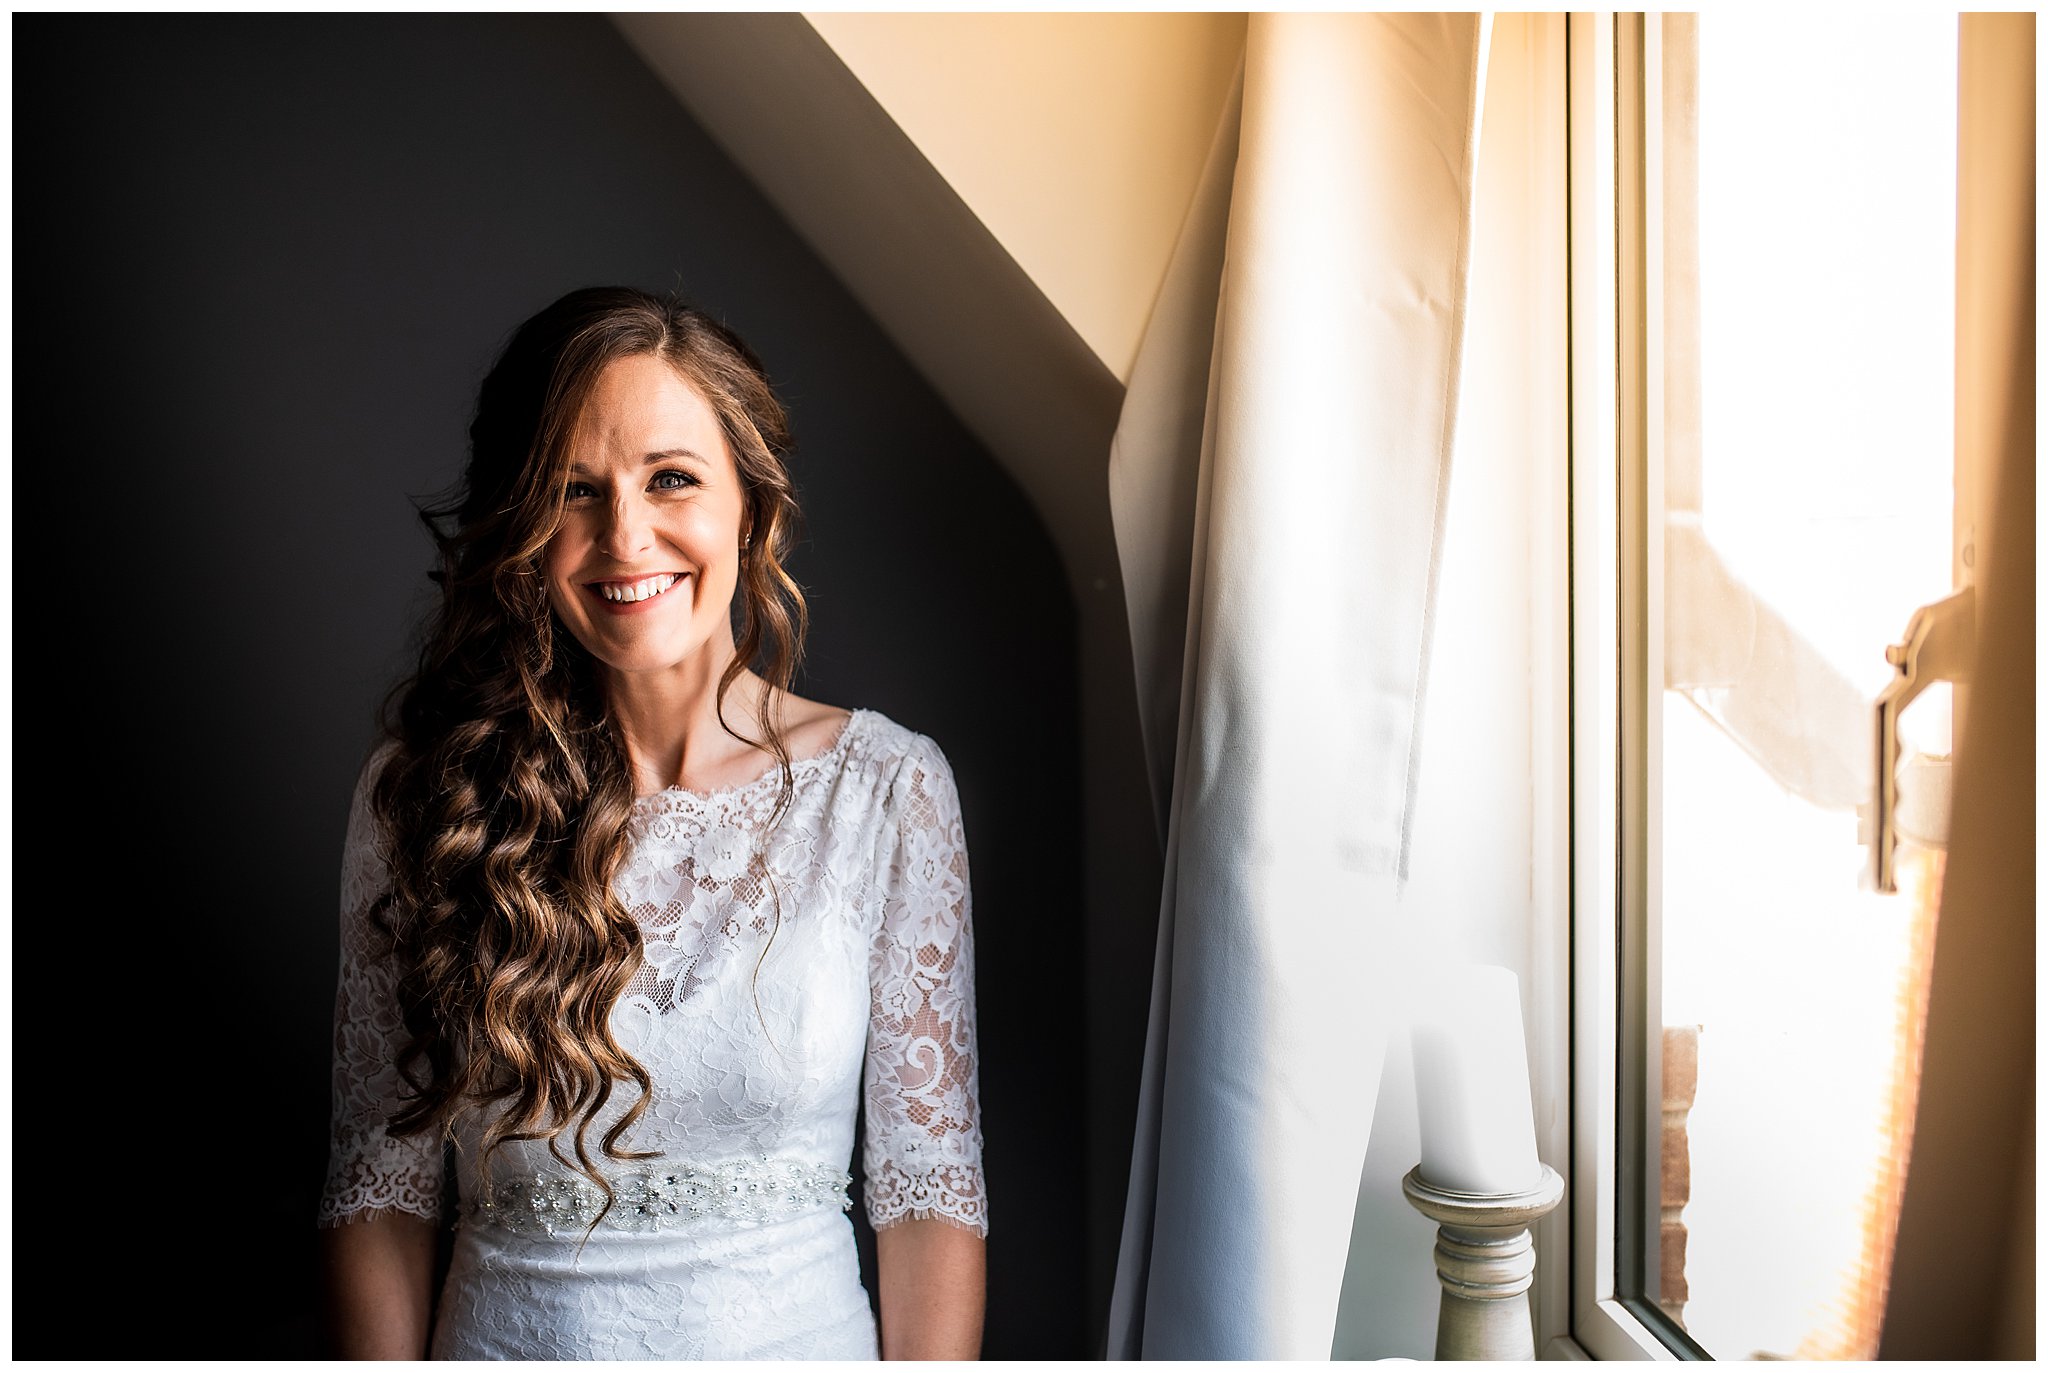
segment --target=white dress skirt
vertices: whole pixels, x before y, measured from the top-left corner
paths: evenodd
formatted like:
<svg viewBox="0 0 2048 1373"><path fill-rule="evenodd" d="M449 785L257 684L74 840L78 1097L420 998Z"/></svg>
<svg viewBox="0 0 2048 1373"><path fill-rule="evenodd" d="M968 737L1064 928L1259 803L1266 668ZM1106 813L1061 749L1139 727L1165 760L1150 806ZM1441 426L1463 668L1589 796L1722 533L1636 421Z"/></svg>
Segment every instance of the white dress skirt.
<svg viewBox="0 0 2048 1373"><path fill-rule="evenodd" d="M713 794L671 789L636 801L618 893L641 927L646 961L612 1013L617 1040L652 1076L650 1107L620 1146L658 1155L630 1164L600 1161L615 1201L533 1141L504 1144L482 1171L474 1113L459 1122L452 1194L437 1142L390 1138L384 1125L403 1103L395 1058L404 1040L391 969L368 911L387 886L384 839L367 803L381 753L365 768L352 808L342 882L342 964L336 1011L333 1136L320 1222L329 1226L392 1210L456 1225L453 1261L435 1308L434 1358L654 1359L875 1358L877 1337L846 1212L856 1109L865 1110L864 1207L877 1230L909 1218L937 1218L985 1235L966 852L953 777L935 744L870 711L856 711L827 750L795 763L792 807L770 828L780 773ZM631 1099L630 1087L590 1132L594 1142Z"/></svg>

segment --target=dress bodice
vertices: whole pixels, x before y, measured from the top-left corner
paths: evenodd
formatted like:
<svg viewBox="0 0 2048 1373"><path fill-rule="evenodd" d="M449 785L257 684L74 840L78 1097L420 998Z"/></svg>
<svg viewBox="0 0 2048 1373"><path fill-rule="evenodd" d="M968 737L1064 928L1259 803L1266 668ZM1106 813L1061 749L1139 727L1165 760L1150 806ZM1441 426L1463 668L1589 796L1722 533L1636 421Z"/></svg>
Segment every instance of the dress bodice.
<svg viewBox="0 0 2048 1373"><path fill-rule="evenodd" d="M474 1112L457 1122L455 1197L445 1197L439 1146L384 1133L400 1099L395 978L367 912L387 887L381 835L367 802L378 759L365 769L352 810L343 881L343 964L337 1003L333 1139L323 1224L390 1209L434 1219L450 1208L460 1227L456 1263L437 1318L436 1353L540 1352L555 1357L743 1356L829 1347L797 1338L821 1310L873 1341L864 1300L855 1313L845 1291L852 1237L840 1210L857 1109L865 1109L866 1213L877 1229L908 1218L939 1218L984 1234L967 865L957 793L938 747L873 712L855 711L827 750L794 762L791 805L777 820L780 772L717 793L670 789L635 801L626 860L613 887L640 927L645 958L610 1016L617 1040L651 1075L649 1108L619 1143L657 1156L634 1166L601 1163L619 1198L594 1230L601 1194L539 1142L508 1142L481 1171ZM626 1329L645 1324L650 1272L664 1285L658 1302L676 1318L653 1332ZM839 1296L773 1315L802 1296L804 1270ZM634 1097L628 1085L590 1133L593 1141ZM732 1312L748 1305L749 1272L763 1283L745 1319ZM566 1289L556 1269L567 1262L581 1275ZM500 1345L494 1326L525 1332ZM706 1301L729 1318L714 1326Z"/></svg>

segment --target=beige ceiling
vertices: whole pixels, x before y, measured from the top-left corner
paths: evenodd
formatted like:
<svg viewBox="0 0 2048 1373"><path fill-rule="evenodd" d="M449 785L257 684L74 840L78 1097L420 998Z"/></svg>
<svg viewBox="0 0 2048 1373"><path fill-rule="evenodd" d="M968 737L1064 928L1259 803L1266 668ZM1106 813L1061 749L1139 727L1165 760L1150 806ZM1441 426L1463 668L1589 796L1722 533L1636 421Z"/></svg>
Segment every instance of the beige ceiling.
<svg viewBox="0 0 2048 1373"><path fill-rule="evenodd" d="M1125 381L1242 51L1246 17L1240 13L819 13L804 16L1118 379Z"/></svg>

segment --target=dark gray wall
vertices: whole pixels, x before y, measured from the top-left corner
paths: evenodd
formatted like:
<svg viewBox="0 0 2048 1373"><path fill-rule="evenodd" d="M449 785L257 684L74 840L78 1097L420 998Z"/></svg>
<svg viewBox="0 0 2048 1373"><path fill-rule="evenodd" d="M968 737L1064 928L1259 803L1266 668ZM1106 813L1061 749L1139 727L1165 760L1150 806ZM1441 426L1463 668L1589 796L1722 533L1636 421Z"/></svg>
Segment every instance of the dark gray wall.
<svg viewBox="0 0 2048 1373"><path fill-rule="evenodd" d="M941 742L960 780L974 870L993 1236L988 1356L1085 1355L1080 884L1073 615L1053 549L1020 495L842 289L599 17L17 17L14 22L16 708L15 1331L21 1357L292 1357L317 1353L313 1214L324 1162L337 865L348 796L382 692L404 668L430 553L411 506L457 475L469 405L497 344L518 320L572 286L608 282L677 289L738 326L767 361L794 413L810 539L794 563L815 610L806 694L879 709Z"/></svg>

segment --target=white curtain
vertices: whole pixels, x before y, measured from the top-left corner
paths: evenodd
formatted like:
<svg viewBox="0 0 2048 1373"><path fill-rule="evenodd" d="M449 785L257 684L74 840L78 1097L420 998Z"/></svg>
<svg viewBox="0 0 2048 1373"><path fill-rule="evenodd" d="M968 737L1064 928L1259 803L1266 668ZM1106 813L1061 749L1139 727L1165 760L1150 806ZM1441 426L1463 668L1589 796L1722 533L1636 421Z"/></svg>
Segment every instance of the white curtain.
<svg viewBox="0 0 2048 1373"><path fill-rule="evenodd" d="M1379 1073L1397 885L1405 874L1457 384L1483 44L1480 15L1251 15L1243 71L1132 376L1110 463L1111 501L1130 614L1147 761L1167 849L1146 1061L1107 1353L1114 1358L1327 1358Z"/></svg>

